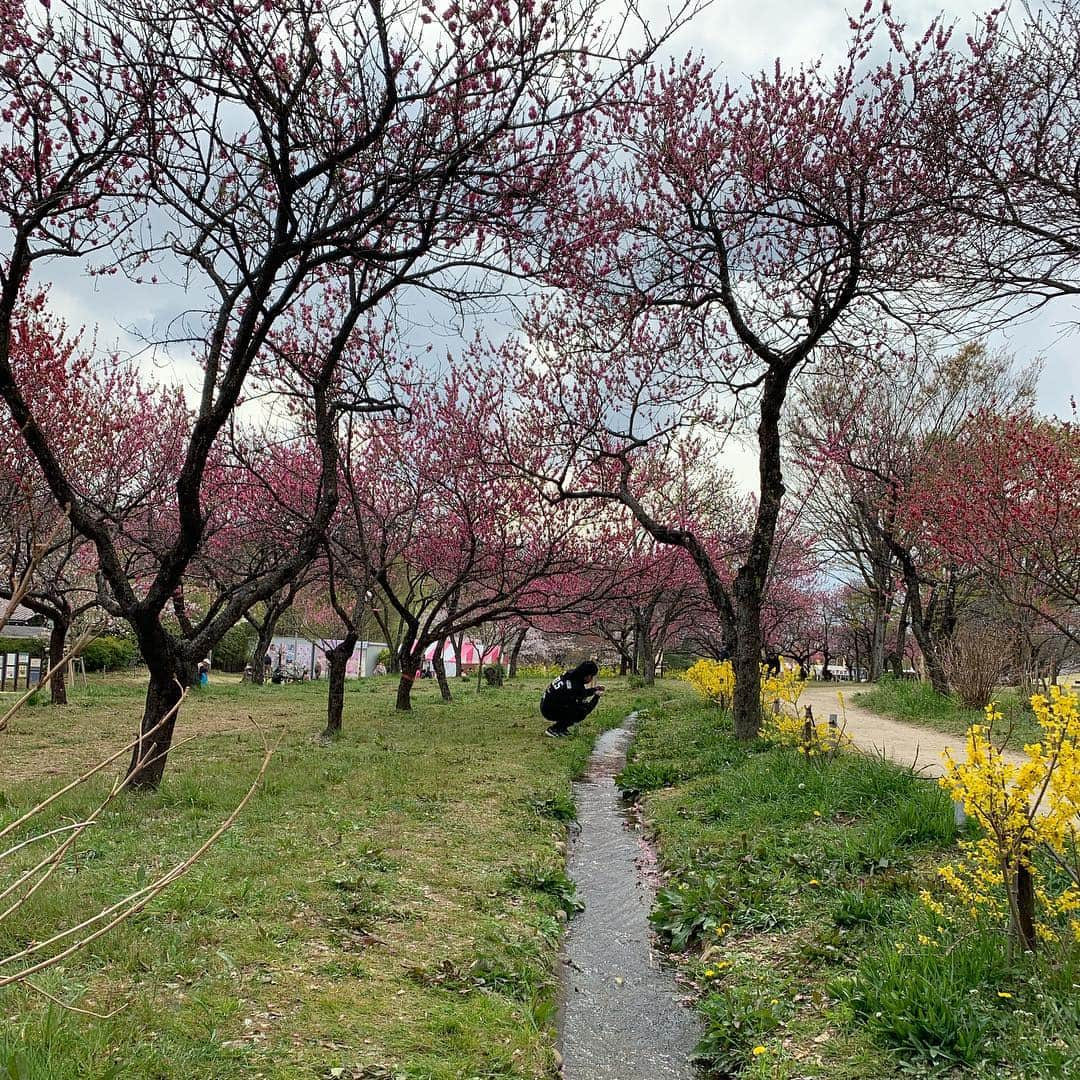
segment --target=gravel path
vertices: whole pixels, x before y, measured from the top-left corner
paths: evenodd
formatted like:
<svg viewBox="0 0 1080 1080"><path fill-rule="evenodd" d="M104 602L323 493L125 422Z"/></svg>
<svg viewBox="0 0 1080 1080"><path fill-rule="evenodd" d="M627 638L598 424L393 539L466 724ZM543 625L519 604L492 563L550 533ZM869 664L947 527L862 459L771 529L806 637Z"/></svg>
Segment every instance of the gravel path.
<svg viewBox="0 0 1080 1080"><path fill-rule="evenodd" d="M909 724L883 717L854 704L854 697L859 691L857 684L840 684L832 686L809 686L803 690L799 706L812 705L816 721L827 720L830 714L837 714L842 724L846 714L846 732L858 748L868 753L881 754L904 766L915 766L924 776L937 777L943 774L942 753L949 748L954 756L963 759L965 752L965 740L963 736L942 732L932 728ZM1016 765L1026 760L1023 754L1007 750L1003 757ZM844 695L844 708L839 707L837 691Z"/></svg>
<svg viewBox="0 0 1080 1080"><path fill-rule="evenodd" d="M647 920L655 896L643 863L649 859L639 828L629 822L613 780L624 764L634 725L633 715L622 726L599 736L584 780L574 786L580 831L569 852L568 873L577 885L586 908L572 920L565 940L559 1030L565 1080L692 1080L695 1074L688 1060L701 1035L695 1012L680 1005L678 990L671 976L660 967Z"/></svg>

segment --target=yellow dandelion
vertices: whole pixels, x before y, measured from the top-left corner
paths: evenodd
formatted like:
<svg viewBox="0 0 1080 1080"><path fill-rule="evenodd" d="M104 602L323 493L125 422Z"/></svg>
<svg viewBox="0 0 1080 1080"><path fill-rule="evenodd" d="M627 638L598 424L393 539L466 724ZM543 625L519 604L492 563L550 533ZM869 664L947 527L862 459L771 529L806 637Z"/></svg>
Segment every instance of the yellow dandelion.
<svg viewBox="0 0 1080 1080"><path fill-rule="evenodd" d="M755 1057L759 1056L766 1053L766 1046L758 1045L753 1048L752 1053Z"/></svg>

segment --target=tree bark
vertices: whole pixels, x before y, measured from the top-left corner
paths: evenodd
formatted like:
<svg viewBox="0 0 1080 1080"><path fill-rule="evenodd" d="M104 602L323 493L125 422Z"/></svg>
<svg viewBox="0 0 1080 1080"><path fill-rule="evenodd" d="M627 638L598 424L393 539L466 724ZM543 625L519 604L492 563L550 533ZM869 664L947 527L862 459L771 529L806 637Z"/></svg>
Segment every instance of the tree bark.
<svg viewBox="0 0 1080 1080"><path fill-rule="evenodd" d="M648 621L643 613L635 612L635 650L638 661L638 673L642 678L645 685L652 686L655 682L655 657L648 633Z"/></svg>
<svg viewBox="0 0 1080 1080"><path fill-rule="evenodd" d="M884 590L875 585L872 609L872 623L869 652L867 659L868 681L877 683L885 669L885 657L887 630L889 615L889 605Z"/></svg>
<svg viewBox="0 0 1080 1080"><path fill-rule="evenodd" d="M252 662L252 682L261 685L265 683L265 657L269 652L276 627L277 620L268 619L257 632L257 639Z"/></svg>
<svg viewBox="0 0 1080 1080"><path fill-rule="evenodd" d="M759 497L757 514L749 551L733 582L735 628L733 718L736 737L745 740L757 739L761 726L760 692L761 688L761 654L762 646L761 611L780 509L785 492L781 456L780 419L793 366L772 367L764 379L757 432L759 453Z"/></svg>
<svg viewBox="0 0 1080 1080"><path fill-rule="evenodd" d="M49 668L56 668L49 680L51 705L64 705L68 704L66 688L66 672L67 664L61 664L65 653L69 626L66 620L54 618L49 641Z"/></svg>
<svg viewBox="0 0 1080 1080"><path fill-rule="evenodd" d="M520 630L511 649L509 658L507 678L512 679L517 677L519 656L527 635L527 630Z"/></svg>
<svg viewBox="0 0 1080 1080"><path fill-rule="evenodd" d="M127 773L132 789L150 790L158 788L163 776L183 693L194 682L194 666L165 648L155 653L142 644L142 652L149 669L149 679L140 731L140 740L133 749Z"/></svg>
<svg viewBox="0 0 1080 1080"><path fill-rule="evenodd" d="M734 733L740 740L752 740L758 737L761 725L760 694L762 634L761 629L761 597L757 590L747 589L744 582L740 589L740 580L745 574L741 570L735 582L735 594L737 621L733 662L734 674L733 711Z"/></svg>
<svg viewBox="0 0 1080 1080"><path fill-rule="evenodd" d="M400 711L411 711L411 692L420 664L420 656L416 653L410 652L400 657L400 677L397 692L395 708Z"/></svg>
<svg viewBox="0 0 1080 1080"><path fill-rule="evenodd" d="M340 736L343 726L343 710L347 665L355 649L359 636L354 632L349 632L338 644L325 653L328 667L327 725L321 736L326 740Z"/></svg>
<svg viewBox="0 0 1080 1080"><path fill-rule="evenodd" d="M452 695L446 674L445 662L443 652L447 640L443 639L437 642L432 662L432 666L435 673L441 696L444 702L452 702Z"/></svg>

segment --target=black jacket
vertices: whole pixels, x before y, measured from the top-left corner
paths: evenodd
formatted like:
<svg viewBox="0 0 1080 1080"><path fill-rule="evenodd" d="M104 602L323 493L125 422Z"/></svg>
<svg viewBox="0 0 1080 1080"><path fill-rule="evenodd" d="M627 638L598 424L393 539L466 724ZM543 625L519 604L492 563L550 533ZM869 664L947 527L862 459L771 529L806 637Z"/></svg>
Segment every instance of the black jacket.
<svg viewBox="0 0 1080 1080"><path fill-rule="evenodd" d="M550 683L543 693L541 700L541 711L559 713L576 710L590 698L596 694L596 689L587 687L582 679L571 679L570 672L565 672Z"/></svg>

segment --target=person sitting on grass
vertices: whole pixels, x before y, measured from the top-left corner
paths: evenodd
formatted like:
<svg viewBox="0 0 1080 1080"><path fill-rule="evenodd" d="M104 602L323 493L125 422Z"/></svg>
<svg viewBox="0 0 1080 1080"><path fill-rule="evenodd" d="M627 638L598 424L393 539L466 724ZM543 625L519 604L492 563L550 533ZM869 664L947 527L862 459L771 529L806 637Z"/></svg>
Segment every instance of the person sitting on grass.
<svg viewBox="0 0 1080 1080"><path fill-rule="evenodd" d="M590 686L598 674L598 668L595 662L585 661L552 681L543 693L540 703L541 715L552 723L545 733L548 737L562 737L568 734L571 726L581 722L596 706L604 688L600 686Z"/></svg>

